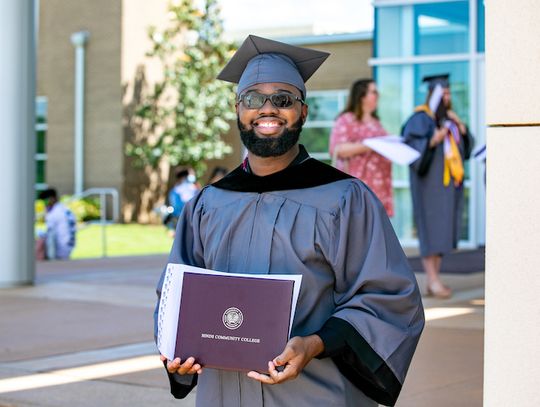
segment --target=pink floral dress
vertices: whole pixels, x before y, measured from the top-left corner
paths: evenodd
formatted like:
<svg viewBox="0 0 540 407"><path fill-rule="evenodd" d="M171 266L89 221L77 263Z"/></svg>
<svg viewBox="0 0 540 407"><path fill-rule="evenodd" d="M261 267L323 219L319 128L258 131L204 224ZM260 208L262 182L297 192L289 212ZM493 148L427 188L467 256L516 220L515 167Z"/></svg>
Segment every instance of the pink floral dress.
<svg viewBox="0 0 540 407"><path fill-rule="evenodd" d="M377 196L383 204L389 216L394 216L393 206L391 162L377 153L370 151L370 152L359 154L346 160L338 159L336 163L337 168L359 179L368 185ZM332 130L330 138L330 153L333 157L335 147L341 143L350 142L360 142L368 138L384 136L388 134L378 120L374 119L366 123L357 120L353 113L347 112L338 117Z"/></svg>

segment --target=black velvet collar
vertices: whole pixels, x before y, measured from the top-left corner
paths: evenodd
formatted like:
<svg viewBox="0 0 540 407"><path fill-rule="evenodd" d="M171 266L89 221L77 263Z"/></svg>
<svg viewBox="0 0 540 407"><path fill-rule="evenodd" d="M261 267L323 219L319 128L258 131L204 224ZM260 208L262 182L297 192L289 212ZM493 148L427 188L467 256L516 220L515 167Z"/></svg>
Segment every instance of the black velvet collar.
<svg viewBox="0 0 540 407"><path fill-rule="evenodd" d="M279 172L261 177L245 171L240 164L239 166L226 176L212 185L222 189L241 192L254 192L261 193L266 192L309 188L323 185L353 177L317 160L309 157L304 147L300 144L300 152L291 165Z"/></svg>

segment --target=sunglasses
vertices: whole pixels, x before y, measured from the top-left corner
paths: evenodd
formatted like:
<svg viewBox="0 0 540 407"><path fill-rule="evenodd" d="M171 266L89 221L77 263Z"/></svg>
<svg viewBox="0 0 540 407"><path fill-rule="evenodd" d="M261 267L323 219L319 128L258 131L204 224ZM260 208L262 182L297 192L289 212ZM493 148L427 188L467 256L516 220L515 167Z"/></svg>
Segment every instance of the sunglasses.
<svg viewBox="0 0 540 407"><path fill-rule="evenodd" d="M263 94L253 91L247 92L239 96L238 100L239 104L241 102L245 108L250 109L259 109L269 100L274 107L280 109L287 109L292 107L296 100L304 104L305 104L304 100L297 96L290 93L285 92L281 92L268 95Z"/></svg>

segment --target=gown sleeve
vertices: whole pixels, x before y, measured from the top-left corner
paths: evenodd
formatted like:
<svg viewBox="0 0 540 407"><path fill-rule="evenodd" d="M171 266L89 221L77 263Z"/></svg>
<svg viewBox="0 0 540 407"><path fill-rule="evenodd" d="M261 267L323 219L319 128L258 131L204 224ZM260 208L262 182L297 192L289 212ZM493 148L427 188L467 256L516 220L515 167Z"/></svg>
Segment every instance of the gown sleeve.
<svg viewBox="0 0 540 407"><path fill-rule="evenodd" d="M410 165L411 170L415 171L420 176L425 175L428 171L434 156L435 149L429 147L429 143L432 135L435 129L435 123L426 113L415 113L405 124L402 129L402 135L404 142L416 150L421 154L419 159L414 162Z"/></svg>
<svg viewBox="0 0 540 407"><path fill-rule="evenodd" d="M466 127L466 133L462 135L463 141L463 156L464 160L466 160L470 159L474 145L474 139L470 132L468 127Z"/></svg>
<svg viewBox="0 0 540 407"><path fill-rule="evenodd" d="M329 260L335 272L334 298L336 306L334 313L317 333L323 341L326 350L318 358L331 357L341 373L368 396L380 404L394 405L400 392L410 363L424 325L424 315L419 291L416 281L382 204L360 181L354 181L349 192L342 201L339 213L335 221L335 234Z"/></svg>
<svg viewBox="0 0 540 407"><path fill-rule="evenodd" d="M178 221L175 237L169 258L167 263L173 263L184 264L199 267L204 267L202 244L198 238L199 222L202 206L202 190L199 194L186 204L182 212ZM197 384L197 375L187 375L171 374L166 370L170 385L171 394L176 398L185 398ZM166 272L166 268L162 273L156 289L158 299L154 312L154 338L157 344L157 321L163 281Z"/></svg>

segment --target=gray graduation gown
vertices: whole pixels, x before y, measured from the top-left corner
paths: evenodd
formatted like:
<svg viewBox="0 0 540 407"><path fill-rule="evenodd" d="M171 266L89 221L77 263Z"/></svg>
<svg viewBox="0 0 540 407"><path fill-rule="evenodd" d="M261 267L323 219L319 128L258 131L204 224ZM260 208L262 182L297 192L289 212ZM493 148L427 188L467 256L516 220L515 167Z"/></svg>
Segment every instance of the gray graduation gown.
<svg viewBox="0 0 540 407"><path fill-rule="evenodd" d="M376 400L383 404L393 405L399 393L424 324L423 310L417 284L383 207L375 196L363 183L313 159L308 159L302 163L266 177L259 177L247 173L239 167L217 184L204 188L185 208L180 218L169 261L227 272L291 274L302 274L303 279L291 336L320 335L325 345L325 353L310 362L296 379L273 386L261 384L247 377L245 373L205 369L200 377L169 375L171 391L178 398L184 397L197 383L197 406L296 407L331 406L377 406Z"/></svg>
<svg viewBox="0 0 540 407"><path fill-rule="evenodd" d="M429 148L429 141L435 129L435 122L426 112L417 112L403 125L402 136L406 143L421 153L421 157L410 166L409 174L414 217L420 244L420 256L442 255L450 252L457 247L461 229L463 206L463 185L456 187L451 179L449 186L444 186L443 182L444 162L444 151L442 143L433 148ZM458 146L463 162L470 157L472 146L472 137L467 132L462 138Z"/></svg>

